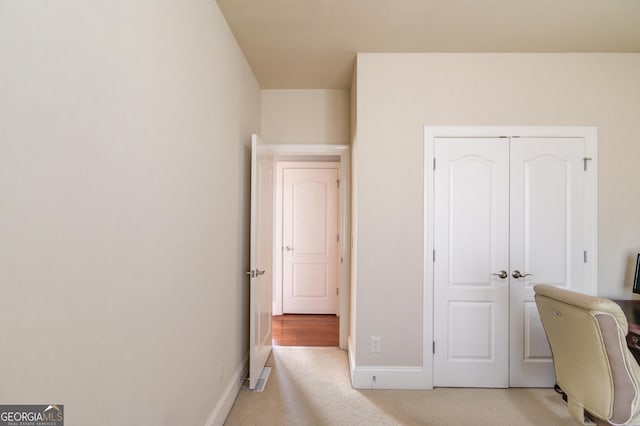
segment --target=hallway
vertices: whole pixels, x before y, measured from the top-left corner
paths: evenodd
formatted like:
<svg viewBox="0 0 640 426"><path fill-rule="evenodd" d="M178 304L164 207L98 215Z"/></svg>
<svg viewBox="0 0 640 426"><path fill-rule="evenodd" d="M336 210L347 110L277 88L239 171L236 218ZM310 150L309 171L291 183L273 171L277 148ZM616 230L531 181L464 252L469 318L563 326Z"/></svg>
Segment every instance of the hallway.
<svg viewBox="0 0 640 426"><path fill-rule="evenodd" d="M339 344L339 317L335 315L308 315L286 314L272 317L273 346L322 346L337 347Z"/></svg>

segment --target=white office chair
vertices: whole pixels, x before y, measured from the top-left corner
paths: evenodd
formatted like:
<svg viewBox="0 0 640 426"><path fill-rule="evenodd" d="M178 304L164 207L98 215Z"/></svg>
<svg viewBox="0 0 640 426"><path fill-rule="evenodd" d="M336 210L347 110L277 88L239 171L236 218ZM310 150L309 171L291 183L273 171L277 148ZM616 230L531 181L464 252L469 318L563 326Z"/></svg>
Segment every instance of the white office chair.
<svg viewBox="0 0 640 426"><path fill-rule="evenodd" d="M585 413L597 423L618 425L640 424L640 367L628 349L625 337L628 332L627 319L619 306L610 300L569 291L552 286L540 284L534 287L536 303L552 353L557 384L566 395L569 412L578 421L585 423Z"/></svg>

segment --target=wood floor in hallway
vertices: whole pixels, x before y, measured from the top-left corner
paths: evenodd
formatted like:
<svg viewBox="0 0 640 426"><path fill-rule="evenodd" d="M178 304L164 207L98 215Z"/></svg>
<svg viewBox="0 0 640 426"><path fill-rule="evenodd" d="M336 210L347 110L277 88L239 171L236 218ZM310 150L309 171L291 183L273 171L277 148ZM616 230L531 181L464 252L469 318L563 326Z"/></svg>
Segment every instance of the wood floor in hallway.
<svg viewBox="0 0 640 426"><path fill-rule="evenodd" d="M313 315L287 314L283 315L273 316L272 322L273 338L273 346L339 346L339 318L335 315Z"/></svg>

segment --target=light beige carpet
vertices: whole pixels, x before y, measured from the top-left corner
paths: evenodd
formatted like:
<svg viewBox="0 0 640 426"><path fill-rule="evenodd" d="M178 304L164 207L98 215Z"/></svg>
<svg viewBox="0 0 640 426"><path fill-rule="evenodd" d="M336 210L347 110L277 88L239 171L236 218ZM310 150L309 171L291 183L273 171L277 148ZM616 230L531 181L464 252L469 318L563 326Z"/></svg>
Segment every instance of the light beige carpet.
<svg viewBox="0 0 640 426"><path fill-rule="evenodd" d="M347 353L336 348L286 347L275 347L268 364L273 367L264 392L250 392L246 387L241 390L225 424L230 426L237 425L454 425L527 426L580 425L571 418L561 397L551 389L493 389L439 388L429 391L381 390L355 390L351 387L348 366Z"/></svg>

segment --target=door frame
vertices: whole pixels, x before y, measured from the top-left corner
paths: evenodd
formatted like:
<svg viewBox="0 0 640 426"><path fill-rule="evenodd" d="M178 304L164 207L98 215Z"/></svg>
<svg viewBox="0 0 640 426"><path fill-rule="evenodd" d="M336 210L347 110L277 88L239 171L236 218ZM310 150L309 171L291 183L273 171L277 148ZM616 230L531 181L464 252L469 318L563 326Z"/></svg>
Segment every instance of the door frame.
<svg viewBox="0 0 640 426"><path fill-rule="evenodd" d="M281 165L287 163L336 163L340 182L338 190L338 232L340 236L340 242L338 250L338 281L339 295L338 299L339 333L339 348L347 349L350 318L350 303L351 211L351 150L349 145L296 145L270 145L275 154L276 170L281 170ZM273 290L274 294L273 315L282 315L282 309L282 180L281 173L277 173L275 181L276 201L274 229L274 267Z"/></svg>
<svg viewBox="0 0 640 426"><path fill-rule="evenodd" d="M434 281L433 277L434 223L435 202L434 197L434 183L435 139L442 137L553 137L557 138L568 137L581 137L585 139L588 160L586 165L593 171L585 176L585 192L584 196L585 210L585 248L588 252L588 276L590 280L585 286L591 294L597 294L597 265L598 261L597 244L597 131L597 127L551 126L424 126L424 244L423 313L423 369L430 384L429 390L433 388L434 348Z"/></svg>

